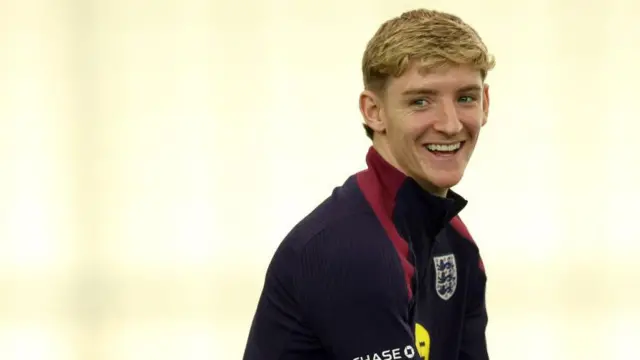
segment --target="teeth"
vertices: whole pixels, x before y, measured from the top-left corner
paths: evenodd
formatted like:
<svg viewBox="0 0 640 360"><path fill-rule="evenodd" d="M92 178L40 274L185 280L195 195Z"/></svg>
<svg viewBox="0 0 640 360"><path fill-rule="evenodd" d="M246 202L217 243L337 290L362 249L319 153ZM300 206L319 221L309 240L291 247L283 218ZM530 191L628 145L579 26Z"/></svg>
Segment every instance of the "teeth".
<svg viewBox="0 0 640 360"><path fill-rule="evenodd" d="M449 144L429 144L426 146L429 151L450 152L457 150L461 147L461 142L457 142L459 143Z"/></svg>

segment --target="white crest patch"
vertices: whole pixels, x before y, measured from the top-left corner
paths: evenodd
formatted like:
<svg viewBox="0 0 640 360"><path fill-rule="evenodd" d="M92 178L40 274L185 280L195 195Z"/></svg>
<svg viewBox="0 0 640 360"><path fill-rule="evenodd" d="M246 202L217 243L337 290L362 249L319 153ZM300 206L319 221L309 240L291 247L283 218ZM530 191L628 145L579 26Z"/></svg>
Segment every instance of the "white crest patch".
<svg viewBox="0 0 640 360"><path fill-rule="evenodd" d="M449 300L454 295L457 285L457 273L456 260L454 254L448 254L434 257L435 277L435 288L439 297L444 300Z"/></svg>

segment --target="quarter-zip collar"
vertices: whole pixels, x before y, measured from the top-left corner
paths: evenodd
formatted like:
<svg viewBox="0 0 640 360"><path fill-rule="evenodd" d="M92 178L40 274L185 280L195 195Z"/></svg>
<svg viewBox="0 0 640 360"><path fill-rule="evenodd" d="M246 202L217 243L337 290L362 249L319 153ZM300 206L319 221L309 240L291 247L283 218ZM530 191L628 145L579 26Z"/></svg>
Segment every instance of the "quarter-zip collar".
<svg viewBox="0 0 640 360"><path fill-rule="evenodd" d="M412 241L408 238L409 233L421 232L433 239L467 204L466 200L450 189L446 198L439 197L428 192L421 188L417 182L400 171L386 161L372 146L369 150L366 159L368 167L375 175L379 187L381 204L385 213L390 217L397 226L401 236L407 241Z"/></svg>

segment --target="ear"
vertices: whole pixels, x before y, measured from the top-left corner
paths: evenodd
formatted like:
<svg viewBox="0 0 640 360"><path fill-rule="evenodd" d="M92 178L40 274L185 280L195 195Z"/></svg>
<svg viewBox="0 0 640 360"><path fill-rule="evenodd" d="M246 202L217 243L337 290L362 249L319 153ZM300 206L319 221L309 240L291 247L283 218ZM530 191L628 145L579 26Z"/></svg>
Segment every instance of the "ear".
<svg viewBox="0 0 640 360"><path fill-rule="evenodd" d="M488 118L490 101L489 90L489 86L488 84L484 84L483 91L483 99L482 103L483 109L483 116L482 125L484 126L487 122Z"/></svg>
<svg viewBox="0 0 640 360"><path fill-rule="evenodd" d="M359 101L359 107L365 124L378 133L383 133L386 129L384 121L380 114L381 112L381 99L377 94L369 90L365 90L360 94Z"/></svg>

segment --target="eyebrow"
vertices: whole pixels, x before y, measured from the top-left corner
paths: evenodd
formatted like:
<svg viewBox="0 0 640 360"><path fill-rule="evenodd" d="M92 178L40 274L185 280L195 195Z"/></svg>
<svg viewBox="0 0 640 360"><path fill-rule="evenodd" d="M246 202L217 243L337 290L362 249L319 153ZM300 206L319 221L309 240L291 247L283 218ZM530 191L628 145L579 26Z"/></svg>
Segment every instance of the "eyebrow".
<svg viewBox="0 0 640 360"><path fill-rule="evenodd" d="M402 94L403 96L422 95L437 95L441 92L433 88L421 87L414 88L410 88L403 91ZM474 92L482 92L482 87L476 84L471 84L473 85L468 85L460 88L456 90L457 93Z"/></svg>

